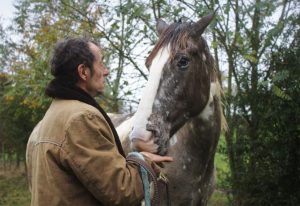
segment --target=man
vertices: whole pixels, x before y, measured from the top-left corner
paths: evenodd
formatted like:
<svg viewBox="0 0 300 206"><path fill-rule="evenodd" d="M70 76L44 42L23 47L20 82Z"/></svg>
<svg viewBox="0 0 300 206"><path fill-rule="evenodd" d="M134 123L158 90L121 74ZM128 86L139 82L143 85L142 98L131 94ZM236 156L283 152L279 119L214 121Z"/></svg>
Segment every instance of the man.
<svg viewBox="0 0 300 206"><path fill-rule="evenodd" d="M43 118L34 129L29 139L26 152L29 182L31 193L31 205L138 205L143 197L143 189L138 166L126 161L124 153L116 132L109 118L94 99L95 96L103 93L105 85L105 77L110 73L102 61L103 56L101 49L96 43L86 39L78 38L63 40L56 45L51 62L51 72L54 78L46 88L46 94L54 99ZM155 162L172 161L171 157L164 157L144 152L142 154L149 159L148 163Z"/></svg>

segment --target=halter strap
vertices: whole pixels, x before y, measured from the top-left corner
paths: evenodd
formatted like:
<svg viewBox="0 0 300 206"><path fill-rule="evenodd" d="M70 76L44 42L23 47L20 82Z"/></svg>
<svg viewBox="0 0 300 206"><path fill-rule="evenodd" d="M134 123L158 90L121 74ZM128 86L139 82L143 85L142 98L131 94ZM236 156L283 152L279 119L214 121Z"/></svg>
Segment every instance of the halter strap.
<svg viewBox="0 0 300 206"><path fill-rule="evenodd" d="M137 152L132 152L130 153L129 153L126 159L127 161L132 162L140 166L141 175L144 189L144 192L145 206L159 206L161 201L161 195L163 191L163 187L165 187L167 198L167 205L170 205L169 191L168 188L168 181L166 177L161 173L160 173L158 177L154 170L144 161L144 156ZM150 189L150 185L148 177L148 174L151 179L153 184L154 192L153 198L151 200Z"/></svg>

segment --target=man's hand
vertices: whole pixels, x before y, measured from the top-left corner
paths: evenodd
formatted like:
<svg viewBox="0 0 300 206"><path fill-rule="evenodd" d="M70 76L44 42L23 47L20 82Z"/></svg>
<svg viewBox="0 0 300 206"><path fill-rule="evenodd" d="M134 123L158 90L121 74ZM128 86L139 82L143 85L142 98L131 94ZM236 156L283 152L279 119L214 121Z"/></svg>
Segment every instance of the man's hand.
<svg viewBox="0 0 300 206"><path fill-rule="evenodd" d="M147 152L143 152L145 151L141 152L140 153L151 161L157 163L168 162L172 162L173 160L173 158L169 156L162 156L155 154Z"/></svg>

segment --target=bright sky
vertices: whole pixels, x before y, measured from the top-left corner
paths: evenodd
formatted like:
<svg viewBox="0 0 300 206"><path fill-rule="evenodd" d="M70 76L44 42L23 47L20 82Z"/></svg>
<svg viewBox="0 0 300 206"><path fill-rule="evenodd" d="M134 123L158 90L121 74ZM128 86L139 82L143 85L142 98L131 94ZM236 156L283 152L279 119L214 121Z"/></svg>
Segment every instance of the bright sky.
<svg viewBox="0 0 300 206"><path fill-rule="evenodd" d="M0 14L1 24L2 22L5 26L7 23L13 16L14 9L13 4L16 1L14 0L1 0L0 9Z"/></svg>

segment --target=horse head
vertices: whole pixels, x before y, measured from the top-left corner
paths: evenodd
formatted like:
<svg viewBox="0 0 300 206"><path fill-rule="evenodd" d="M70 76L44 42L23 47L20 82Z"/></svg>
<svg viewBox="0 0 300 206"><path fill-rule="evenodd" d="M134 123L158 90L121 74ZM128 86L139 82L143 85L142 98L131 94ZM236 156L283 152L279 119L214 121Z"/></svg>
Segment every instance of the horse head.
<svg viewBox="0 0 300 206"><path fill-rule="evenodd" d="M130 135L132 146L138 150L153 152L163 155L167 153L169 145L170 139L182 126L192 118L198 115L204 109L208 102L210 97L210 90L213 73L213 60L206 42L202 36L205 29L213 19L213 15L209 15L202 18L197 23L186 23L178 22L168 25L160 19L157 24L157 30L159 35L159 39L146 61L146 65L149 69L150 73L148 81L136 113L133 118L133 129Z"/></svg>

